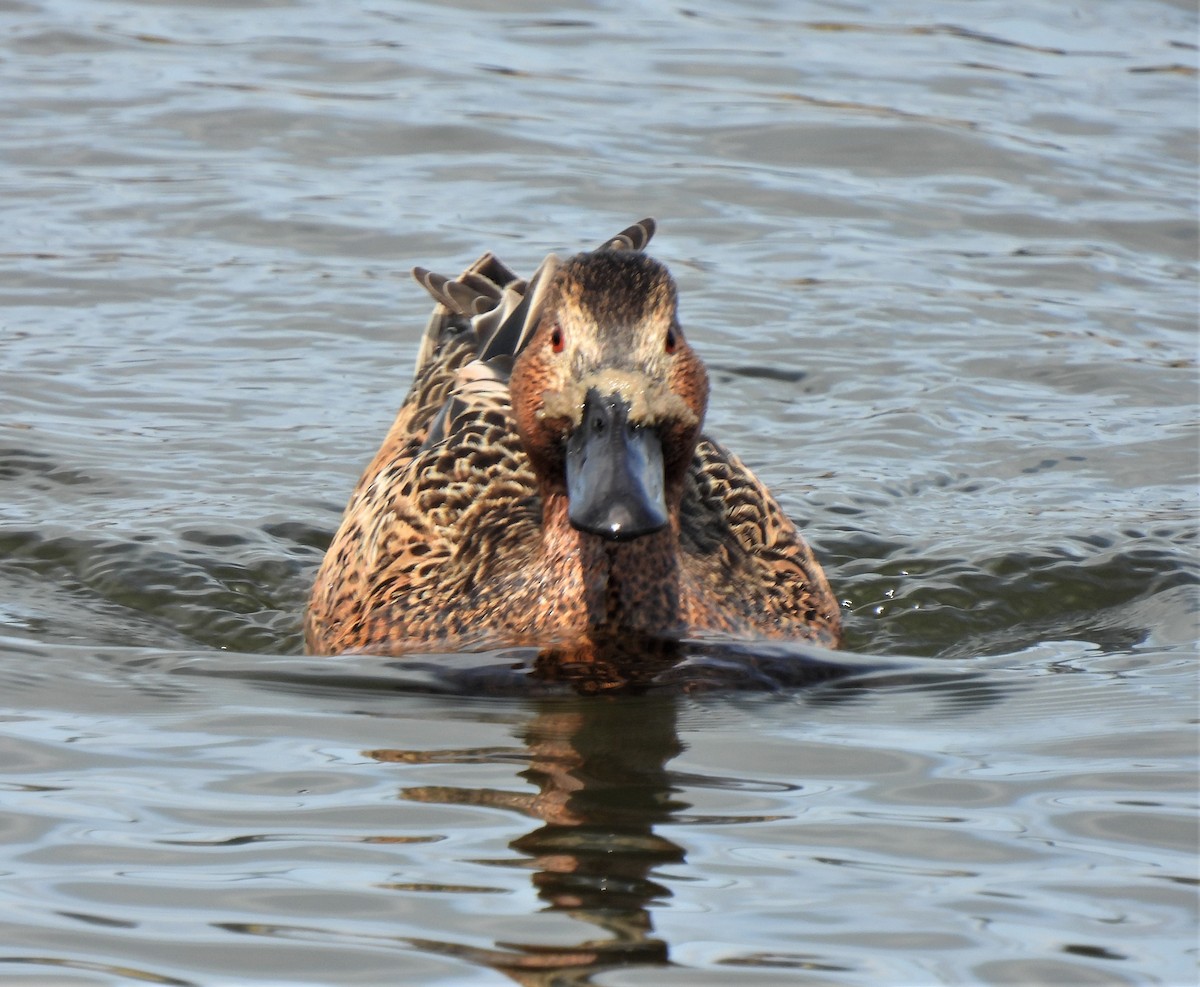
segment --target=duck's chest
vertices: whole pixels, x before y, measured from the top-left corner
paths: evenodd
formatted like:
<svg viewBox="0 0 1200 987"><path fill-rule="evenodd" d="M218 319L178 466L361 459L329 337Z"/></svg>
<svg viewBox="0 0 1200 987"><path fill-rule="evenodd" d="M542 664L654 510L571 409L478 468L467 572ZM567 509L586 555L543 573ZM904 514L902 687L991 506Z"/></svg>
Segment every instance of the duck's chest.
<svg viewBox="0 0 1200 987"><path fill-rule="evenodd" d="M661 634L681 631L681 600L689 594L681 583L681 566L669 531L624 543L612 542L567 527L565 531L548 528L536 549L522 563L512 565L494 581L489 608L514 636L523 637L530 633L543 639L572 636L598 629Z"/></svg>

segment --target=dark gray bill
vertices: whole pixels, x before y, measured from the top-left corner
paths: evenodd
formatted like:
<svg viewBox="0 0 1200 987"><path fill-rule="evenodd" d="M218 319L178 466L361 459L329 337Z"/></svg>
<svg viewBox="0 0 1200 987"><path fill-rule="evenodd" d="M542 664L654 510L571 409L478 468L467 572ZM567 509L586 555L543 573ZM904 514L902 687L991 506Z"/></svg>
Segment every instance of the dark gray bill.
<svg viewBox="0 0 1200 987"><path fill-rule="evenodd" d="M652 429L632 426L628 420L629 405L617 395L602 396L594 388L587 393L581 424L567 441L566 470L569 519L574 527L613 540L626 540L658 531L668 523L665 499L662 447L658 436Z"/></svg>

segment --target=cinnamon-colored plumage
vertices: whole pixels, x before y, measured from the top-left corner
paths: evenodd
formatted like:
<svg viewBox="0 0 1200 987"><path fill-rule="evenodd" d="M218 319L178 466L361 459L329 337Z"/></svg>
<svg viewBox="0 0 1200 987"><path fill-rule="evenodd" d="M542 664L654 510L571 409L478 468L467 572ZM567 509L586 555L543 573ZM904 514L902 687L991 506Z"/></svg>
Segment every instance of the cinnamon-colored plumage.
<svg viewBox="0 0 1200 987"><path fill-rule="evenodd" d="M834 647L840 640L839 607L805 541L762 483L737 459L700 433L708 396L706 370L677 323L675 286L665 267L641 253L655 226L646 219L594 250L560 263L552 255L526 283L488 253L452 281L419 269L413 272L437 301L418 359L415 382L381 448L361 477L318 574L305 622L307 648L314 653L469 651L524 644L541 648L543 669L593 662L616 663L669 652L671 643L690 636L803 640Z"/></svg>

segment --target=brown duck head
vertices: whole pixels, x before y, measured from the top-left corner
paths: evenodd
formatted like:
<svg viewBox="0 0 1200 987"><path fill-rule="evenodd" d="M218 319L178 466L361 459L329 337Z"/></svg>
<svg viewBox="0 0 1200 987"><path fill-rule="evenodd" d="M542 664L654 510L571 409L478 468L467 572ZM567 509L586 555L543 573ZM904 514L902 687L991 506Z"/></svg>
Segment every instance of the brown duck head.
<svg viewBox="0 0 1200 987"><path fill-rule="evenodd" d="M643 254L626 250L602 250L570 258L556 273L543 302L535 331L514 365L510 388L519 432L545 496L567 496L569 521L575 528L615 541L629 540L665 528L677 510L707 405L708 383L705 368L684 337L677 318L675 284L664 266Z"/></svg>

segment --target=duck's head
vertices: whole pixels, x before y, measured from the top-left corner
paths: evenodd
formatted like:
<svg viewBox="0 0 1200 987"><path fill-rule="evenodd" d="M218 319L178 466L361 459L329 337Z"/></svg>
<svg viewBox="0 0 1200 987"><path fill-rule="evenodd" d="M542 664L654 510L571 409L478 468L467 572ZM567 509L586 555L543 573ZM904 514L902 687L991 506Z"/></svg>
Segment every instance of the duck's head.
<svg viewBox="0 0 1200 987"><path fill-rule="evenodd" d="M668 524L672 507L678 505L707 405L708 381L703 364L684 338L677 318L675 285L665 267L643 254L627 250L602 250L574 257L559 267L541 305L536 328L514 365L511 383L513 407L522 441L545 490L567 494L569 520L575 528L612 540L627 540L658 531Z"/></svg>

